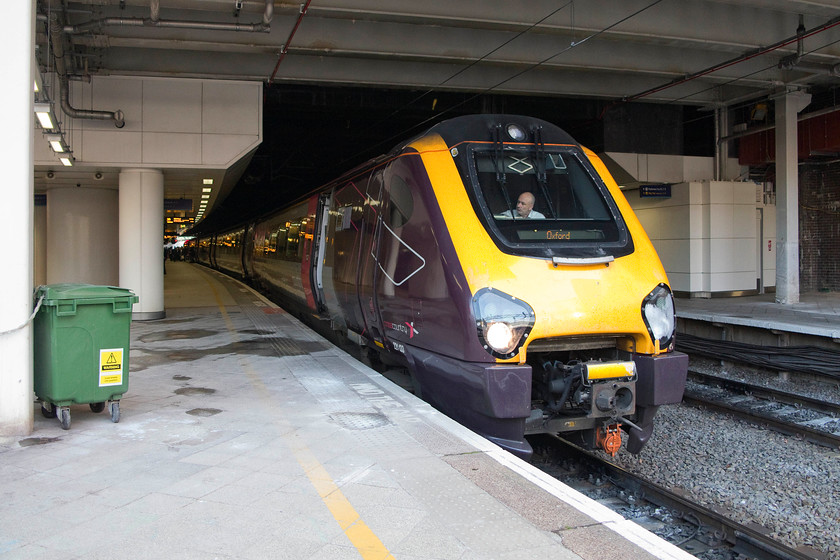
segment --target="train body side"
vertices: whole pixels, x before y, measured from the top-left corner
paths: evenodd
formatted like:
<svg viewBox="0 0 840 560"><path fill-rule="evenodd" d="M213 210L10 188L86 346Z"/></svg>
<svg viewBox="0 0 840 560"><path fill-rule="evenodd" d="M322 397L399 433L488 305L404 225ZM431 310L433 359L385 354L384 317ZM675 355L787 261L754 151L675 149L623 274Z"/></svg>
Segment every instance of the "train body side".
<svg viewBox="0 0 840 560"><path fill-rule="evenodd" d="M261 288L297 306L314 312L315 308L311 300L311 290L308 277L305 273L311 260L311 227L314 223L315 217L310 208L310 200L306 200L252 225L253 241L245 261L249 277Z"/></svg>
<svg viewBox="0 0 840 560"><path fill-rule="evenodd" d="M222 233L216 236L213 243L212 258L212 265L219 270L240 279L244 279L246 275L243 262L244 251L249 239L249 232L247 227L243 226L233 230Z"/></svg>
<svg viewBox="0 0 840 560"><path fill-rule="evenodd" d="M681 400L687 363L684 355L657 345L643 315L643 303L658 290L667 291L667 278L650 241L617 186L593 152L577 147L578 155L603 182L623 219L630 240L626 250L609 259L564 259L502 250L478 214L464 171L469 150L433 133L421 136L398 151L363 166L298 203L248 227L214 237L206 254L210 264L233 274L245 276L309 316L328 320L333 330L380 353L388 363L402 365L410 371L417 394L445 413L513 452L526 457L530 452L525 433L575 431L594 434L608 422L623 422L630 435L629 449L636 453L649 438L656 407ZM611 362L634 364L632 373L619 380L598 380L633 394L626 416L611 412L572 415L561 406L548 413L539 402L554 398L546 387L559 380L537 369L544 360L565 359L566 377L580 369L579 363ZM488 291L526 304L534 319L520 346L506 356L489 350L480 329L476 302ZM463 122L481 128L488 117ZM594 410L594 382L588 397Z"/></svg>

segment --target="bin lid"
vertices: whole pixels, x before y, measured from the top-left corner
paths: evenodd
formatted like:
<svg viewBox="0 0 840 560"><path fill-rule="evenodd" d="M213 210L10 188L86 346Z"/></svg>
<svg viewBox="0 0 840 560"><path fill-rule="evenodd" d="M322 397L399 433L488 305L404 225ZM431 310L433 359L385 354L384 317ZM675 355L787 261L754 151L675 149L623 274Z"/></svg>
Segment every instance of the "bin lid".
<svg viewBox="0 0 840 560"><path fill-rule="evenodd" d="M75 300L77 304L94 303L106 303L116 299L131 298L132 303L139 300L130 289L112 286L107 286L77 283L63 283L59 284L43 285L37 289L36 298L44 297L43 305L55 305L60 301Z"/></svg>

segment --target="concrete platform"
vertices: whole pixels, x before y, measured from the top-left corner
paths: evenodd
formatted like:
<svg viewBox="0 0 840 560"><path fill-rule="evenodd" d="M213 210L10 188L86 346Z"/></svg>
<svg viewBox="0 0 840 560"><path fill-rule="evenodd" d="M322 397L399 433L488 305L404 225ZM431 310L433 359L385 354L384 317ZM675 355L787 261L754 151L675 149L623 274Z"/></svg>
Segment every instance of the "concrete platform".
<svg viewBox="0 0 840 560"><path fill-rule="evenodd" d="M86 405L71 407L71 430L62 430L57 420L43 418L36 404L34 433L30 437L0 439L0 555L5 559L173 558L178 559L399 559L403 560L554 559L620 560L693 558L467 430L356 361L241 284L198 265L167 262L165 320L132 323L129 389L121 402L121 421L113 424L108 413L93 414Z"/></svg>
<svg viewBox="0 0 840 560"><path fill-rule="evenodd" d="M813 345L840 351L840 296L839 292L800 294L800 302L792 304L776 304L774 293L751 296L703 299L699 298L676 298L675 304L678 321L678 331L706 338L773 346Z"/></svg>

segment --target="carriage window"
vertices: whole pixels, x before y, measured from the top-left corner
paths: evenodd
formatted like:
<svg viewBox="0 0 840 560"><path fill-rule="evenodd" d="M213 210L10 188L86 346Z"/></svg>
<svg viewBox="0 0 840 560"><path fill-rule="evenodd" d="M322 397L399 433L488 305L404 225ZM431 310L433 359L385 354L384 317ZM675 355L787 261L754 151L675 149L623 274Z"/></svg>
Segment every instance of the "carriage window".
<svg viewBox="0 0 840 560"><path fill-rule="evenodd" d="M390 223L391 227L396 228L401 227L409 221L413 212L414 204L410 188L406 183L404 179L398 175L394 175L390 182L389 188L390 208Z"/></svg>

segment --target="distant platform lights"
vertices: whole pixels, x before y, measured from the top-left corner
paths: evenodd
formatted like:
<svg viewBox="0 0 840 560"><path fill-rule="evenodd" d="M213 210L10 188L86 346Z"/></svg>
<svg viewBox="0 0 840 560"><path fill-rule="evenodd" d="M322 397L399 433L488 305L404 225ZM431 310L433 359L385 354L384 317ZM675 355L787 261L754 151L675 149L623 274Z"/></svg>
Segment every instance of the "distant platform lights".
<svg viewBox="0 0 840 560"><path fill-rule="evenodd" d="M201 197L201 201L199 206L199 210L196 216L196 221L200 220L203 216L209 201L210 195L212 191L213 179L211 178L204 178Z"/></svg>
<svg viewBox="0 0 840 560"><path fill-rule="evenodd" d="M53 111L53 106L43 89L42 81L39 73L36 72L36 76L33 80L33 90L35 98L34 109L35 115L51 148L64 166L73 166L75 159L69 145L64 138L64 134L56 117Z"/></svg>

